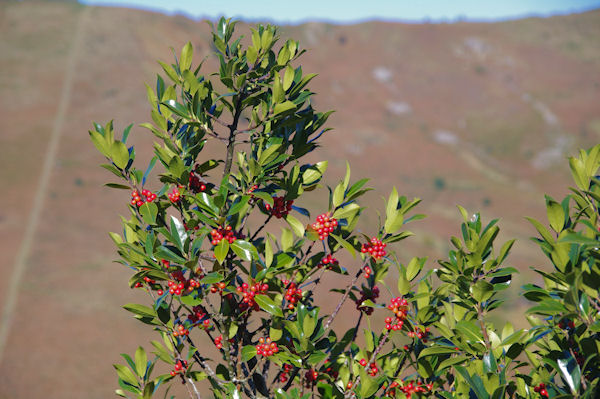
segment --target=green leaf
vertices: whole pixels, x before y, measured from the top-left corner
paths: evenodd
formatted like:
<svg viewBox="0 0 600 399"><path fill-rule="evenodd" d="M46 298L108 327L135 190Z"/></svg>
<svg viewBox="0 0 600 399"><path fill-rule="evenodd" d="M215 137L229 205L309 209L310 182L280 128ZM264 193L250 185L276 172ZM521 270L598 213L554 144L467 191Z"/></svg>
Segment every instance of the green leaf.
<svg viewBox="0 0 600 399"><path fill-rule="evenodd" d="M397 286L399 294L401 295L405 295L409 292L410 288L410 283L407 278L405 274L401 272L398 278Z"/></svg>
<svg viewBox="0 0 600 399"><path fill-rule="evenodd" d="M190 68L193 56L193 48L191 42L187 42L184 46L182 50L179 62L180 68L181 71L186 70Z"/></svg>
<svg viewBox="0 0 600 399"><path fill-rule="evenodd" d="M159 65L160 64L164 71L170 79L174 82L178 82L179 80L177 74L173 68L169 65L161 61L158 61Z"/></svg>
<svg viewBox="0 0 600 399"><path fill-rule="evenodd" d="M146 202L138 208L141 215L143 219L147 224L152 225L156 224L156 220L158 212L158 208L157 208L156 204L155 204L151 202Z"/></svg>
<svg viewBox="0 0 600 399"><path fill-rule="evenodd" d="M317 182L322 176L326 170L328 165L328 161L322 161L310 166L303 172L302 176L302 180L304 185L311 185Z"/></svg>
<svg viewBox="0 0 600 399"><path fill-rule="evenodd" d="M361 378L360 395L363 398L368 398L377 392L379 385L376 379L369 377L361 366L360 373Z"/></svg>
<svg viewBox="0 0 600 399"><path fill-rule="evenodd" d="M344 199L344 195L345 189L342 181L336 187L334 190L333 195L333 207L336 208L343 203Z"/></svg>
<svg viewBox="0 0 600 399"><path fill-rule="evenodd" d="M565 218L564 211L561 205L557 202L548 198L547 199L547 215L550 225L555 232L561 232L563 228Z"/></svg>
<svg viewBox="0 0 600 399"><path fill-rule="evenodd" d="M278 341L281 338L283 334L283 330L274 327L270 327L269 333L269 337L274 341Z"/></svg>
<svg viewBox="0 0 600 399"><path fill-rule="evenodd" d="M131 190L131 187L126 185L115 183L107 183L103 185L111 188L127 190Z"/></svg>
<svg viewBox="0 0 600 399"><path fill-rule="evenodd" d="M397 211L398 203L399 198L397 190L394 186L388 200L386 206L386 212L387 218L389 218L395 215Z"/></svg>
<svg viewBox="0 0 600 399"><path fill-rule="evenodd" d="M273 259L273 251L271 243L269 238L265 238L265 264L267 268L271 266Z"/></svg>
<svg viewBox="0 0 600 399"><path fill-rule="evenodd" d="M567 359L558 359L557 361L558 367L562 377L566 381L570 388L572 393L575 394L579 391L579 389L581 378L581 370L578 364L574 358L569 354Z"/></svg>
<svg viewBox="0 0 600 399"><path fill-rule="evenodd" d="M320 363L328 357L328 354L322 351L314 351L309 356L307 361L309 365L314 365Z"/></svg>
<svg viewBox="0 0 600 399"><path fill-rule="evenodd" d="M102 154L107 157L111 156L110 155L110 150L109 152L110 145L102 134L96 131L89 131L90 138L95 146L101 154Z"/></svg>
<svg viewBox="0 0 600 399"><path fill-rule="evenodd" d="M126 167L129 161L129 152L125 144L119 141L116 141L111 144L110 153L111 157L114 163L118 168L123 169Z"/></svg>
<svg viewBox="0 0 600 399"><path fill-rule="evenodd" d="M483 343L483 338L480 330L475 323L471 321L461 320L456 324L456 328L459 332L463 333L466 338L471 342Z"/></svg>
<svg viewBox="0 0 600 399"><path fill-rule="evenodd" d="M492 350L483 356L483 364L484 372L487 373L495 373L498 371L497 368L497 363Z"/></svg>
<svg viewBox="0 0 600 399"><path fill-rule="evenodd" d="M214 253L215 257L220 264L222 264L229 251L230 245L229 247L229 243L226 239L222 239L217 245L214 249Z"/></svg>
<svg viewBox="0 0 600 399"><path fill-rule="evenodd" d="M456 351L453 347L437 345L435 346L429 347L424 349L420 352L419 357L420 358L428 356L443 354L452 354L456 353Z"/></svg>
<svg viewBox="0 0 600 399"><path fill-rule="evenodd" d="M251 46L246 50L246 58L249 65L253 65L256 61L258 56L258 52L256 48L257 47Z"/></svg>
<svg viewBox="0 0 600 399"><path fill-rule="evenodd" d="M140 346L141 347L138 347L135 353L135 363L136 369L138 376L142 377L143 378L145 376L147 367L147 361L148 361L146 353L144 349Z"/></svg>
<svg viewBox="0 0 600 399"><path fill-rule="evenodd" d="M403 225L404 221L404 217L402 213L398 212L397 212L393 215L389 216L386 220L384 227L386 233L389 234L393 234L399 230Z"/></svg>
<svg viewBox="0 0 600 399"><path fill-rule="evenodd" d="M317 322L316 318L307 315L306 317L305 315L302 325L303 333L305 337L310 337L314 331Z"/></svg>
<svg viewBox="0 0 600 399"><path fill-rule="evenodd" d="M253 259L258 259L258 255L257 250L250 242L242 240L235 240L231 245L232 249L237 256L246 261L250 261Z"/></svg>
<svg viewBox="0 0 600 399"><path fill-rule="evenodd" d="M284 91L287 91L291 86L293 82L295 74L295 70L292 66L288 64L286 67L284 76L283 81L283 87Z"/></svg>
<svg viewBox="0 0 600 399"><path fill-rule="evenodd" d="M119 169L117 168L112 164L101 164L100 166L105 169L109 171L119 178L123 178L123 176Z"/></svg>
<svg viewBox="0 0 600 399"><path fill-rule="evenodd" d="M410 281L411 281L419 274L422 269L427 258L423 258L413 257L410 261L408 265L406 267L406 278Z"/></svg>
<svg viewBox="0 0 600 399"><path fill-rule="evenodd" d="M143 305L139 304L127 304L123 306L123 308L137 315L139 315L145 317L156 317L156 313L153 309Z"/></svg>
<svg viewBox="0 0 600 399"><path fill-rule="evenodd" d="M526 217L527 220L532 224L533 224L536 229L540 234L545 241L552 244L554 240L551 234L541 223L536 220L532 218Z"/></svg>
<svg viewBox="0 0 600 399"><path fill-rule="evenodd" d="M213 284L221 282L224 278L222 274L218 272L212 272L207 274L201 279L201 280L203 284Z"/></svg>
<svg viewBox="0 0 600 399"><path fill-rule="evenodd" d="M360 209L359 205L355 203L349 203L349 204L343 207L336 210L332 216L334 218L338 219L350 218L357 214Z"/></svg>
<svg viewBox="0 0 600 399"><path fill-rule="evenodd" d="M478 375L474 374L475 375L470 375L468 371L464 367L460 366L455 366L455 369L460 373L472 390L476 395L480 399L488 399L489 395L486 390L481 379Z"/></svg>
<svg viewBox="0 0 600 399"><path fill-rule="evenodd" d="M283 313L280 307L267 296L263 295L256 295L254 298L259 307L265 311L271 314L279 317L283 317Z"/></svg>
<svg viewBox="0 0 600 399"><path fill-rule="evenodd" d="M242 361L246 362L253 358L257 355L257 351L255 346L251 345L247 345L242 348Z"/></svg>
<svg viewBox="0 0 600 399"><path fill-rule="evenodd" d="M136 377L133 373L128 367L121 365L117 364L113 364L114 369L115 368L118 375L123 381L135 387L139 387L139 384Z"/></svg>
<svg viewBox="0 0 600 399"><path fill-rule="evenodd" d="M183 258L166 247L164 246L160 246L159 248L158 246L156 253L158 257L167 260L177 263L181 265L185 264L187 261Z"/></svg>
<svg viewBox="0 0 600 399"><path fill-rule="evenodd" d="M554 315L560 313L566 312L566 308L560 301L551 299L544 299L541 303L527 310L527 313L535 313L545 315Z"/></svg>
<svg viewBox="0 0 600 399"><path fill-rule="evenodd" d="M492 295L494 291L494 286L490 283L484 280L480 280L470 287L470 290L472 294L474 299L478 302L483 302L489 299Z"/></svg>
<svg viewBox="0 0 600 399"><path fill-rule="evenodd" d="M356 251L354 247L347 241L340 236L335 234L330 234L331 238L332 237L343 247L355 258L356 258Z"/></svg>
<svg viewBox="0 0 600 399"><path fill-rule="evenodd" d="M296 109L296 105L292 102L288 100L285 101L285 102L275 105L273 113L274 116L277 115L287 112L291 110L295 110Z"/></svg>
<svg viewBox="0 0 600 399"><path fill-rule="evenodd" d="M286 223L287 222L295 234L300 238L304 236L305 228L304 230L304 225L297 219L293 216L289 214L285 216Z"/></svg>
<svg viewBox="0 0 600 399"><path fill-rule="evenodd" d="M470 356L462 355L458 355L460 356L451 357L441 362L437 368L437 369L441 371L448 367L464 362L471 359L471 357Z"/></svg>

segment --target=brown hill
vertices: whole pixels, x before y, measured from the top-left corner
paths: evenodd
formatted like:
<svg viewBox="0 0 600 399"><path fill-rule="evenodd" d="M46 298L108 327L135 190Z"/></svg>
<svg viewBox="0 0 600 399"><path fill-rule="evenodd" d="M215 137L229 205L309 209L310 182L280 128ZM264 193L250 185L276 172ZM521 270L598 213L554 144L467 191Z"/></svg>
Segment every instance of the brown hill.
<svg viewBox="0 0 600 399"><path fill-rule="evenodd" d="M526 238L535 233L522 216L545 217L543 192L561 198L570 182L566 156L578 148L595 144L600 138L600 10L582 14L496 23L404 24L374 22L346 26L312 23L282 28L282 36L296 38L310 51L301 59L304 71L320 73L313 86L318 109L337 109L328 126L334 127L312 159L330 159L329 180L335 183L349 160L355 177L372 177L374 204L395 185L402 194L424 198L420 211L430 217L412 227L419 235L402 253L430 255L432 260L445 255L449 234L457 234L459 219L455 204L482 211L486 220L501 216L504 236L519 237L510 262L522 268L545 261ZM132 352L138 343L146 344L150 333L133 322L120 305L140 299L141 294L125 290L127 271L110 263L115 253L105 232L119 230L117 213L124 213L127 193L108 191L100 186L111 177L97 166L102 160L90 143L87 134L91 121L104 122L114 117L117 127L149 120L143 83L153 82L159 69L155 59L171 61L170 45L177 49L190 39L196 47L196 61L211 54L208 25L182 17L122 9L84 7L76 4L0 2L0 181L5 188L0 204L0 256L2 311L13 309L0 323L0 346L5 333L6 340L0 350L0 398L110 397L116 381L111 365L121 352ZM137 127L131 137L139 145L138 154L150 148L151 136ZM376 214L371 210L367 219L375 224Z"/></svg>

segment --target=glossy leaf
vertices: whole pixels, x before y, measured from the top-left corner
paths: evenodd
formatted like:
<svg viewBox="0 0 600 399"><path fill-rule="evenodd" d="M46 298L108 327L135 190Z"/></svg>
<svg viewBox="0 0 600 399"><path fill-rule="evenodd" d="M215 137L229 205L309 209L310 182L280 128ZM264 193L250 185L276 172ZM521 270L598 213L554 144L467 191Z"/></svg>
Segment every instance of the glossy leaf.
<svg viewBox="0 0 600 399"><path fill-rule="evenodd" d="M283 313L279 305L274 302L268 297L264 295L256 295L254 298L259 307L265 311L271 314L279 317L283 317Z"/></svg>
<svg viewBox="0 0 600 399"><path fill-rule="evenodd" d="M229 242L225 239L223 239L215 246L214 250L214 254L217 261L222 264L227 255L229 251L230 246Z"/></svg>

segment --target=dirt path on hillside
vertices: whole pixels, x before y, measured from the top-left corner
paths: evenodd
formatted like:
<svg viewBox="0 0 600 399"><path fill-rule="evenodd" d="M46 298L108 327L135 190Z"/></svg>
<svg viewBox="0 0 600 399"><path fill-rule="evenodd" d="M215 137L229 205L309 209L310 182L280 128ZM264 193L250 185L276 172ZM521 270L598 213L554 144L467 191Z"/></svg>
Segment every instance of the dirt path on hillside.
<svg viewBox="0 0 600 399"><path fill-rule="evenodd" d="M68 56L64 79L57 111L53 124L45 158L41 169L32 207L25 229L23 239L17 253L4 300L0 322L0 361L2 360L7 339L12 323L13 316L17 303L17 298L22 279L26 268L44 204L47 195L50 178L55 162L71 96L76 64L83 41L86 23L92 7L85 7L79 16L71 47Z"/></svg>

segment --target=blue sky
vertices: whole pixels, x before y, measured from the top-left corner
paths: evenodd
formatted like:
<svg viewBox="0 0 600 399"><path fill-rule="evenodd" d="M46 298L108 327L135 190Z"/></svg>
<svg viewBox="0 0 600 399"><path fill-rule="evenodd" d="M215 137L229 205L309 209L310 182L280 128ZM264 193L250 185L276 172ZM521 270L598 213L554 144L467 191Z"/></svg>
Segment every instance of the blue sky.
<svg viewBox="0 0 600 399"><path fill-rule="evenodd" d="M183 13L194 18L216 18L222 15L254 21L265 20L281 23L297 23L309 20L318 20L344 23L375 19L406 21L453 21L460 17L470 20L495 20L534 15L543 16L583 11L600 7L600 0L496 0L492 1L472 0L372 0L365 1L315 0L290 1L250 0L209 1L197 0L79 0L85 4L131 7L147 9L169 13Z"/></svg>

